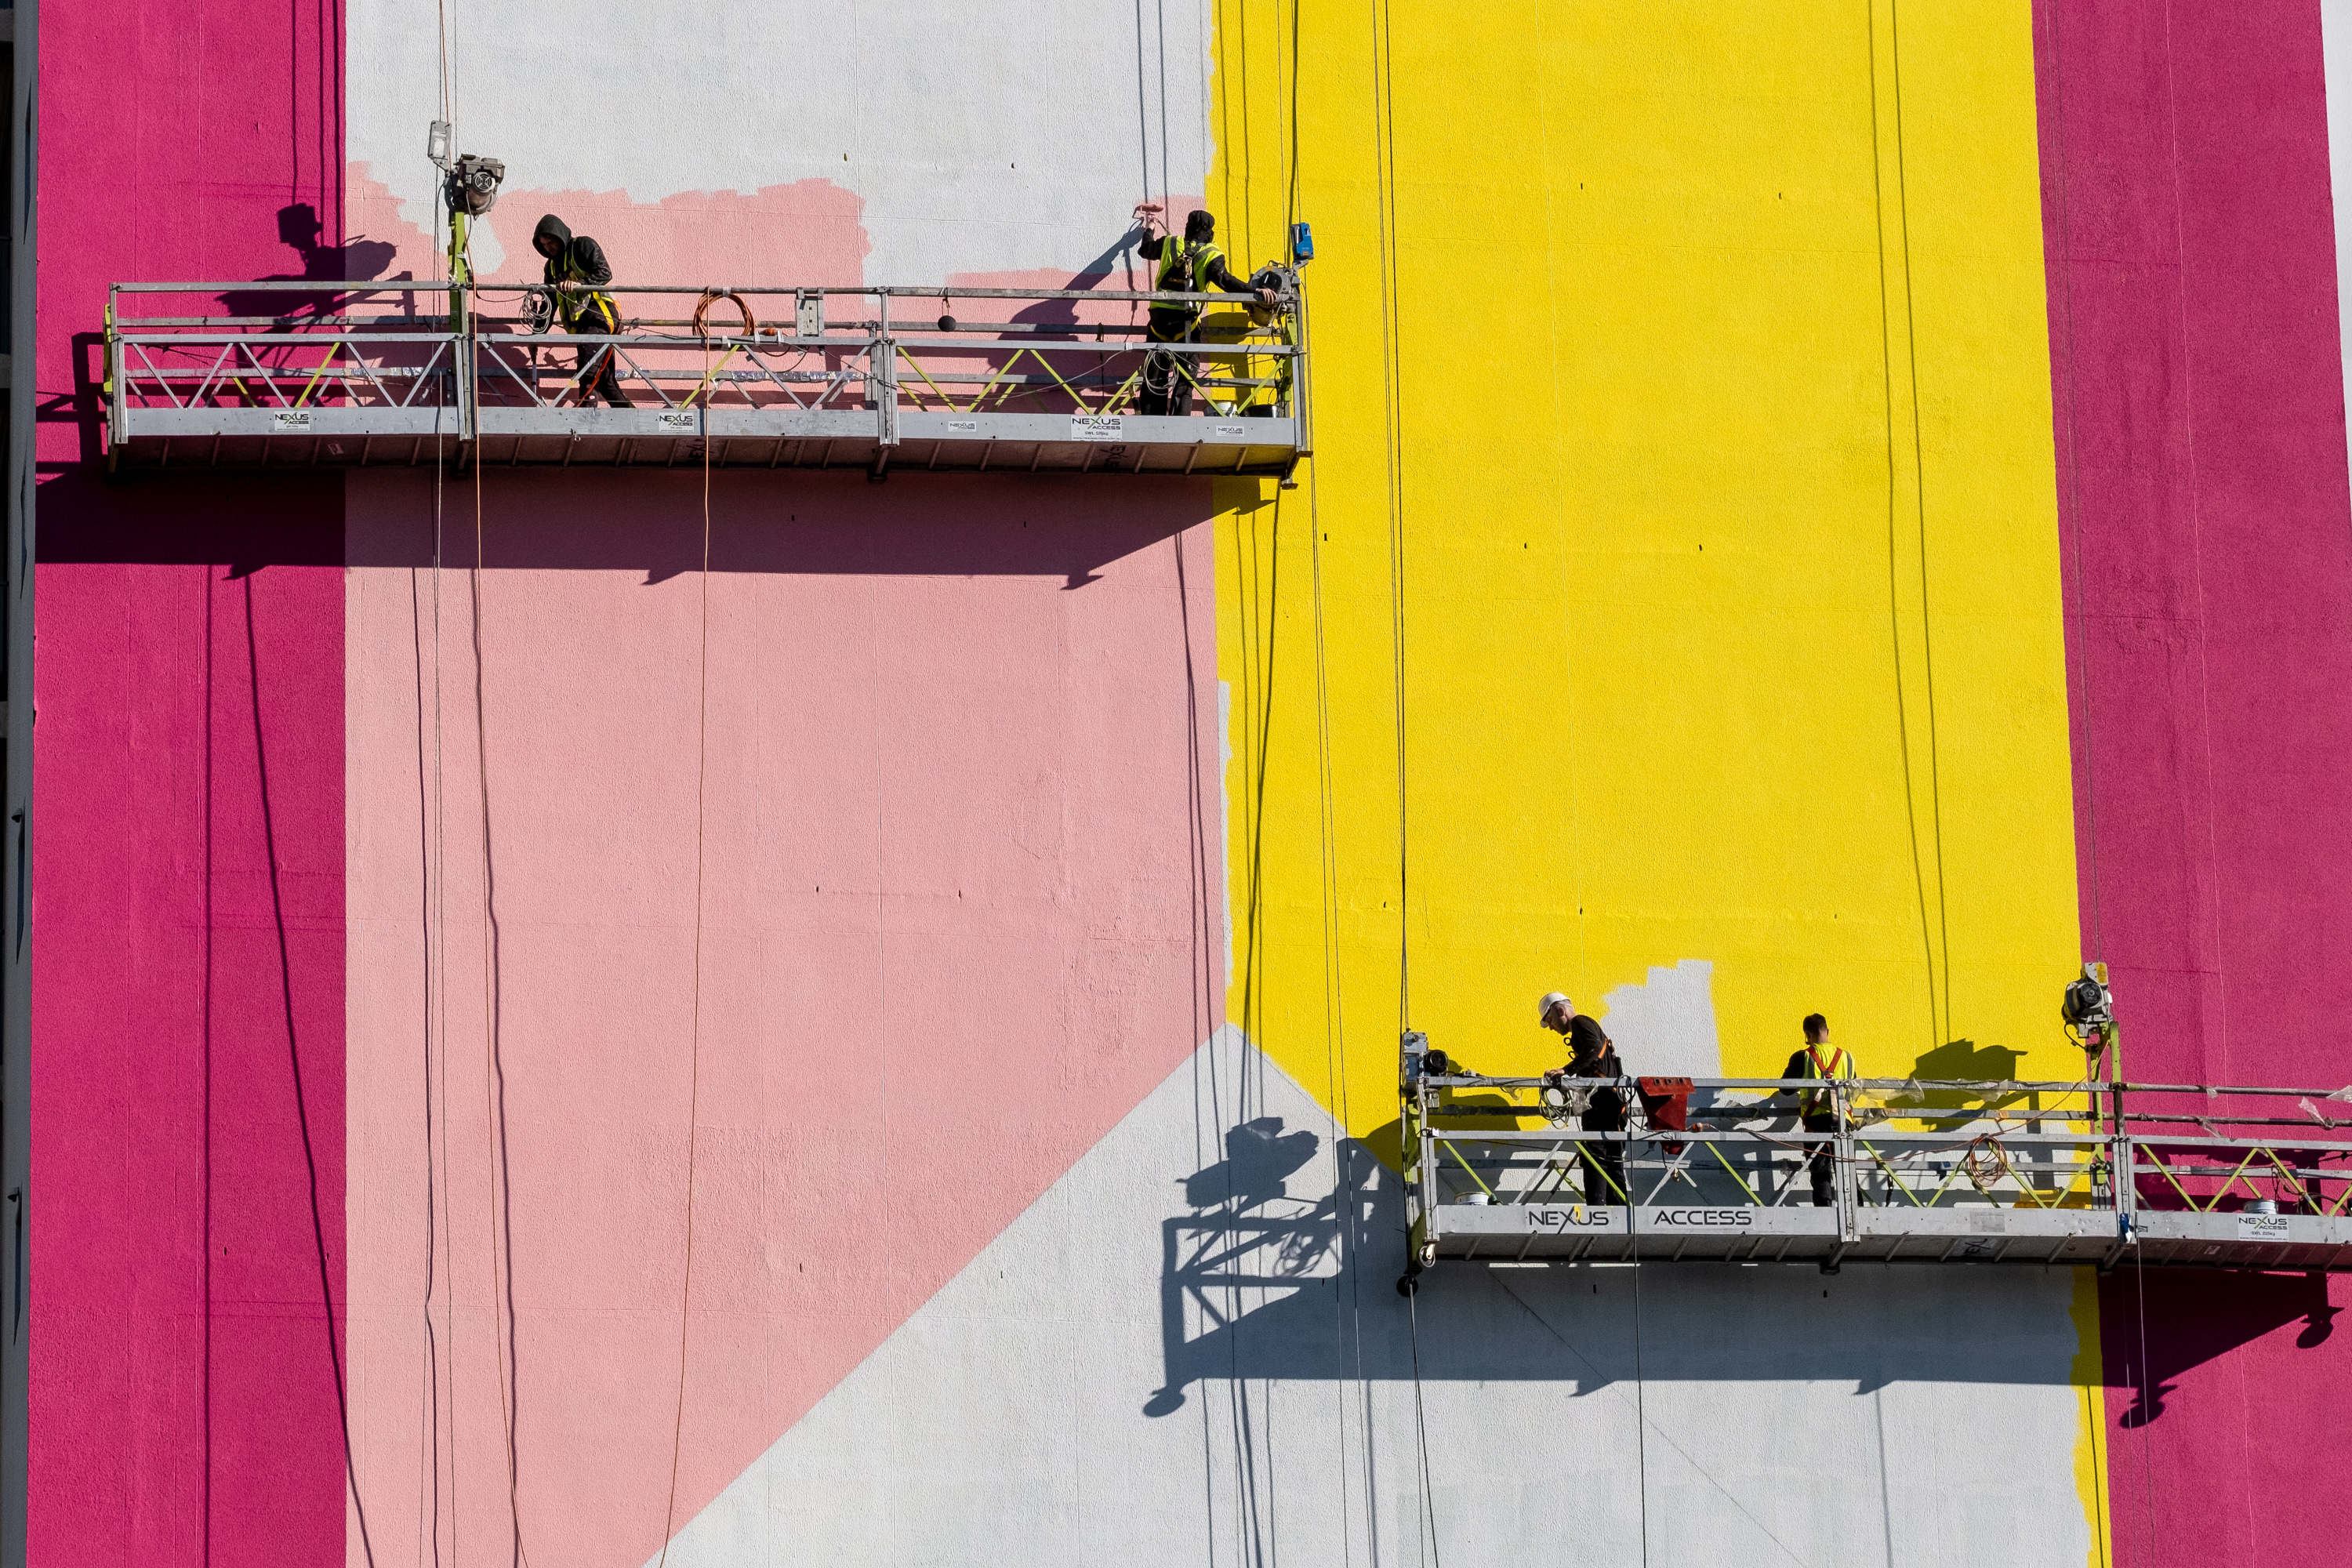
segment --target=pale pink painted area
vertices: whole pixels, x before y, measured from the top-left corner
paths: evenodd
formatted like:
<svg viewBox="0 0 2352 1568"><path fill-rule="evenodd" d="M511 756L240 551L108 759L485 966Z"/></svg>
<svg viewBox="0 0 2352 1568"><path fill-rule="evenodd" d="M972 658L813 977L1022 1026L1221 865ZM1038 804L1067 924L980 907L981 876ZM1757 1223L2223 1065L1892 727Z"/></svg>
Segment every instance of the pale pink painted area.
<svg viewBox="0 0 2352 1568"><path fill-rule="evenodd" d="M700 1009L693 1291L677 1522L685 1522L1046 1187L1213 1028L1222 987L1213 584L1206 485L713 475L711 575L699 574L701 476L691 472L483 475L482 649L511 1213L517 1487L525 1549L537 1560L622 1568L659 1551L677 1410L688 1105ZM424 1428L425 834L436 794L445 807L447 1110L433 1148L449 1167L441 1268L457 1287L456 1390L441 1389L444 1521L452 1441L462 1557L504 1548L509 1526L492 1300L491 1171L470 580L441 574L441 765L433 767L431 476L356 478L348 513L352 1335L361 1488L408 1510L376 1536L385 1561L414 1558ZM474 490L444 491L453 559L471 557ZM697 866L704 872L697 995Z"/></svg>
<svg viewBox="0 0 2352 1568"><path fill-rule="evenodd" d="M823 179L806 179L749 192L692 192L652 203L634 203L625 192L505 187L486 220L504 252L499 266L490 267L484 247L475 258L486 282L538 281L543 265L530 245L541 215L552 212L578 233L594 236L611 258L619 281L640 284L855 285L869 248L861 223L863 201L854 193ZM435 237L403 217L398 202L363 163L348 171L348 220L352 233L394 247L378 276L438 277Z"/></svg>

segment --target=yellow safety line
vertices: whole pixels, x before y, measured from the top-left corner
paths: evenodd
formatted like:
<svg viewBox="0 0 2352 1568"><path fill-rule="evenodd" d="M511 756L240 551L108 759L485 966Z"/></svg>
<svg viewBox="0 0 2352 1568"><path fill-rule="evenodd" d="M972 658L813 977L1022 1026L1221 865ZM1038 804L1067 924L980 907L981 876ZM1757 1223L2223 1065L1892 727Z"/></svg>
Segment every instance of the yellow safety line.
<svg viewBox="0 0 2352 1568"><path fill-rule="evenodd" d="M1752 1204L1759 1207L1766 1206L1760 1198L1736 1168L1726 1160L1716 1142L1709 1141L1703 1144L1727 1173L1733 1175Z"/></svg>
<svg viewBox="0 0 2352 1568"><path fill-rule="evenodd" d="M731 344L724 354L706 374L702 380L679 405L680 409L691 408L695 401L710 384L717 374L740 349L740 344Z"/></svg>
<svg viewBox="0 0 2352 1568"><path fill-rule="evenodd" d="M1008 360L1005 363L998 366L989 380L973 397L970 405L959 412L973 413L978 412L987 395L1010 370L1012 361Z"/></svg>
<svg viewBox="0 0 2352 1568"><path fill-rule="evenodd" d="M2315 1209L2318 1205L2311 1198L2307 1190L2273 1150L2263 1149L2263 1152L2268 1157L2279 1177L2289 1184L2296 1194L2298 1202L2308 1204Z"/></svg>
<svg viewBox="0 0 2352 1568"><path fill-rule="evenodd" d="M1136 385L1141 375L1139 368L1117 388L1103 406L1103 412L1108 413L1118 410L1128 398L1130 389Z"/></svg>
<svg viewBox="0 0 2352 1568"><path fill-rule="evenodd" d="M305 406L309 396L320 379L331 363L333 353L345 345L339 342L330 343L327 356L294 402L293 407L299 409Z"/></svg>
<svg viewBox="0 0 2352 1568"><path fill-rule="evenodd" d="M1889 1177L1891 1182L1913 1203L1914 1206L1926 1207L1914 1193L1902 1182L1898 1173L1887 1163L1875 1148L1865 1142L1862 1144L1871 1154L1874 1160Z"/></svg>
<svg viewBox="0 0 2352 1568"><path fill-rule="evenodd" d="M894 353L907 363L909 367L914 369L926 384L938 395L941 397L942 401L950 412L958 412L951 397L941 389L934 380L929 377L922 366L902 347L894 348ZM909 396L915 395L910 390Z"/></svg>
<svg viewBox="0 0 2352 1568"><path fill-rule="evenodd" d="M1606 1166L1591 1158L1585 1152L1590 1145L1580 1143L1580 1155L1585 1158L1588 1167L1598 1172L1609 1187L1629 1208L1633 1206L1625 1190L1611 1176Z"/></svg>
<svg viewBox="0 0 2352 1568"><path fill-rule="evenodd" d="M2189 1212L2204 1212L2185 1189L2162 1159L2161 1155L2152 1147L2141 1147L2139 1152L2146 1153L2150 1161L2174 1187L2188 1205Z"/></svg>
<svg viewBox="0 0 2352 1568"><path fill-rule="evenodd" d="M1059 376L1058 373L1034 348L1025 348L1019 352L1029 353L1030 357L1041 365L1063 391L1073 398L1080 408L1086 408L1083 397Z"/></svg>
<svg viewBox="0 0 2352 1568"><path fill-rule="evenodd" d="M2246 1168L2262 1150L2251 1149L2231 1175L2216 1192L2206 1212L2214 1212L2219 1202L2240 1179ZM2258 1198L2262 1195L2249 1184L2249 1192L2252 1196Z"/></svg>
<svg viewBox="0 0 2352 1568"><path fill-rule="evenodd" d="M1462 1167L1491 1199L1494 1195L1493 1189L1485 1183L1449 1141L1439 1139L1438 1142L1441 1147L1452 1153Z"/></svg>

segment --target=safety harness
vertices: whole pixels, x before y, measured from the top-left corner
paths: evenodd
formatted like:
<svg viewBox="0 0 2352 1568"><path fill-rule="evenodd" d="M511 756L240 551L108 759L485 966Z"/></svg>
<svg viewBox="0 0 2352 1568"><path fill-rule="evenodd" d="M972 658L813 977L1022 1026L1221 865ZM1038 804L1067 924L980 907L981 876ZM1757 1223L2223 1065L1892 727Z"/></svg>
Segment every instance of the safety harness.
<svg viewBox="0 0 2352 1568"><path fill-rule="evenodd" d="M1828 1061L1824 1063L1816 1044L1808 1042L1806 1052L1813 1070L1810 1076L1819 1081L1841 1078L1850 1079L1854 1076L1850 1055L1842 1048L1833 1046ZM1808 1090L1801 1097L1800 1116L1813 1116L1824 1096L1822 1090Z"/></svg>
<svg viewBox="0 0 2352 1568"><path fill-rule="evenodd" d="M562 322L567 331L614 333L618 331L617 310L610 294L600 290L570 291L557 289L555 298ZM543 277L549 285L588 281L567 244L558 257L547 259ZM582 318L593 315L586 326L582 325Z"/></svg>
<svg viewBox="0 0 2352 1568"><path fill-rule="evenodd" d="M1210 276L1224 260L1223 252L1212 242L1180 243L1171 238L1165 245L1155 277L1154 291L1207 293ZM1150 336L1157 342L1177 342L1185 339L1200 318L1202 309L1197 300L1181 303L1154 304L1149 315Z"/></svg>

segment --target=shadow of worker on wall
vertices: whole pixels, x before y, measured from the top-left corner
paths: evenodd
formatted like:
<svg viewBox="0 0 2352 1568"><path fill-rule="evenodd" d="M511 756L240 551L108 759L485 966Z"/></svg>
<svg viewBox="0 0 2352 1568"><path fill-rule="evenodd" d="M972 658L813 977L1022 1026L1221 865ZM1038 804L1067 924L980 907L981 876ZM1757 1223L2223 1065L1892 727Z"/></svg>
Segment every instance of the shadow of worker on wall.
<svg viewBox="0 0 2352 1568"><path fill-rule="evenodd" d="M278 242L294 250L300 262L300 271L268 274L256 281L339 283L377 279L397 255L396 246L363 237L333 246L322 242L326 229L314 205L297 202L277 211ZM350 300L338 290L321 289L316 292L299 290L229 290L218 296L224 312L232 316L269 318L292 323L333 313Z"/></svg>
<svg viewBox="0 0 2352 1568"><path fill-rule="evenodd" d="M1286 1131L1283 1117L1263 1116L1227 1130L1224 1158L1182 1179L1185 1200L1194 1212L1163 1221L1161 1292L1164 1382L1143 1406L1146 1415L1167 1415L1184 1405L1186 1385L1202 1377L1225 1374L1239 1357L1235 1340L1246 1318L1251 1334L1284 1341L1328 1333L1328 1297L1308 1286L1334 1282L1340 1273L1344 1218L1349 1240L1360 1241L1372 1198L1362 1172L1319 1198L1292 1198L1287 1181L1313 1161L1323 1141L1310 1131ZM1342 1141L1342 1157L1370 1166L1360 1150ZM1342 1194L1349 1194L1349 1215L1341 1215ZM1292 1321L1303 1313L1313 1313L1311 1322Z"/></svg>

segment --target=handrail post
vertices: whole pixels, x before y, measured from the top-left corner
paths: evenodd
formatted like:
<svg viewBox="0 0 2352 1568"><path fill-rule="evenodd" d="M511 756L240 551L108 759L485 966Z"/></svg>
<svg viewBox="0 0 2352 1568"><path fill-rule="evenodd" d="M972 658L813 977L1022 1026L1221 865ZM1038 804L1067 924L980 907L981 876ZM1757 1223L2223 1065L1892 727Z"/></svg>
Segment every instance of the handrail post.
<svg viewBox="0 0 2352 1568"><path fill-rule="evenodd" d="M1832 1078L1830 1083L1835 1124L1833 1173L1837 1218L1841 1243L1852 1244L1858 1237L1858 1195L1859 1177L1855 1163L1855 1145L1849 1107L1846 1079Z"/></svg>
<svg viewBox="0 0 2352 1568"><path fill-rule="evenodd" d="M2111 1163L2119 1240L2129 1237L2137 1228L2137 1189L2135 1152L2124 1106L2124 1083L2119 1075L2108 1083L2113 1130Z"/></svg>
<svg viewBox="0 0 2352 1568"><path fill-rule="evenodd" d="M452 320L462 320L463 325L455 329L451 342L452 370L455 378L457 407L457 438L462 447L471 446L478 437L478 340L471 309L461 308Z"/></svg>
<svg viewBox="0 0 2352 1568"><path fill-rule="evenodd" d="M1306 458L1312 456L1311 355L1308 351L1307 305L1302 287L1296 294L1296 317L1294 373L1292 377L1295 458Z"/></svg>
<svg viewBox="0 0 2352 1568"><path fill-rule="evenodd" d="M877 413L877 442L885 448L898 445L896 357L897 348L892 332L887 292L878 295L879 308L876 338L869 365L869 395L874 399Z"/></svg>
<svg viewBox="0 0 2352 1568"><path fill-rule="evenodd" d="M103 395L109 416L110 453L126 440L127 419L121 342L118 332L118 306L120 285L110 285L105 311L103 350Z"/></svg>

